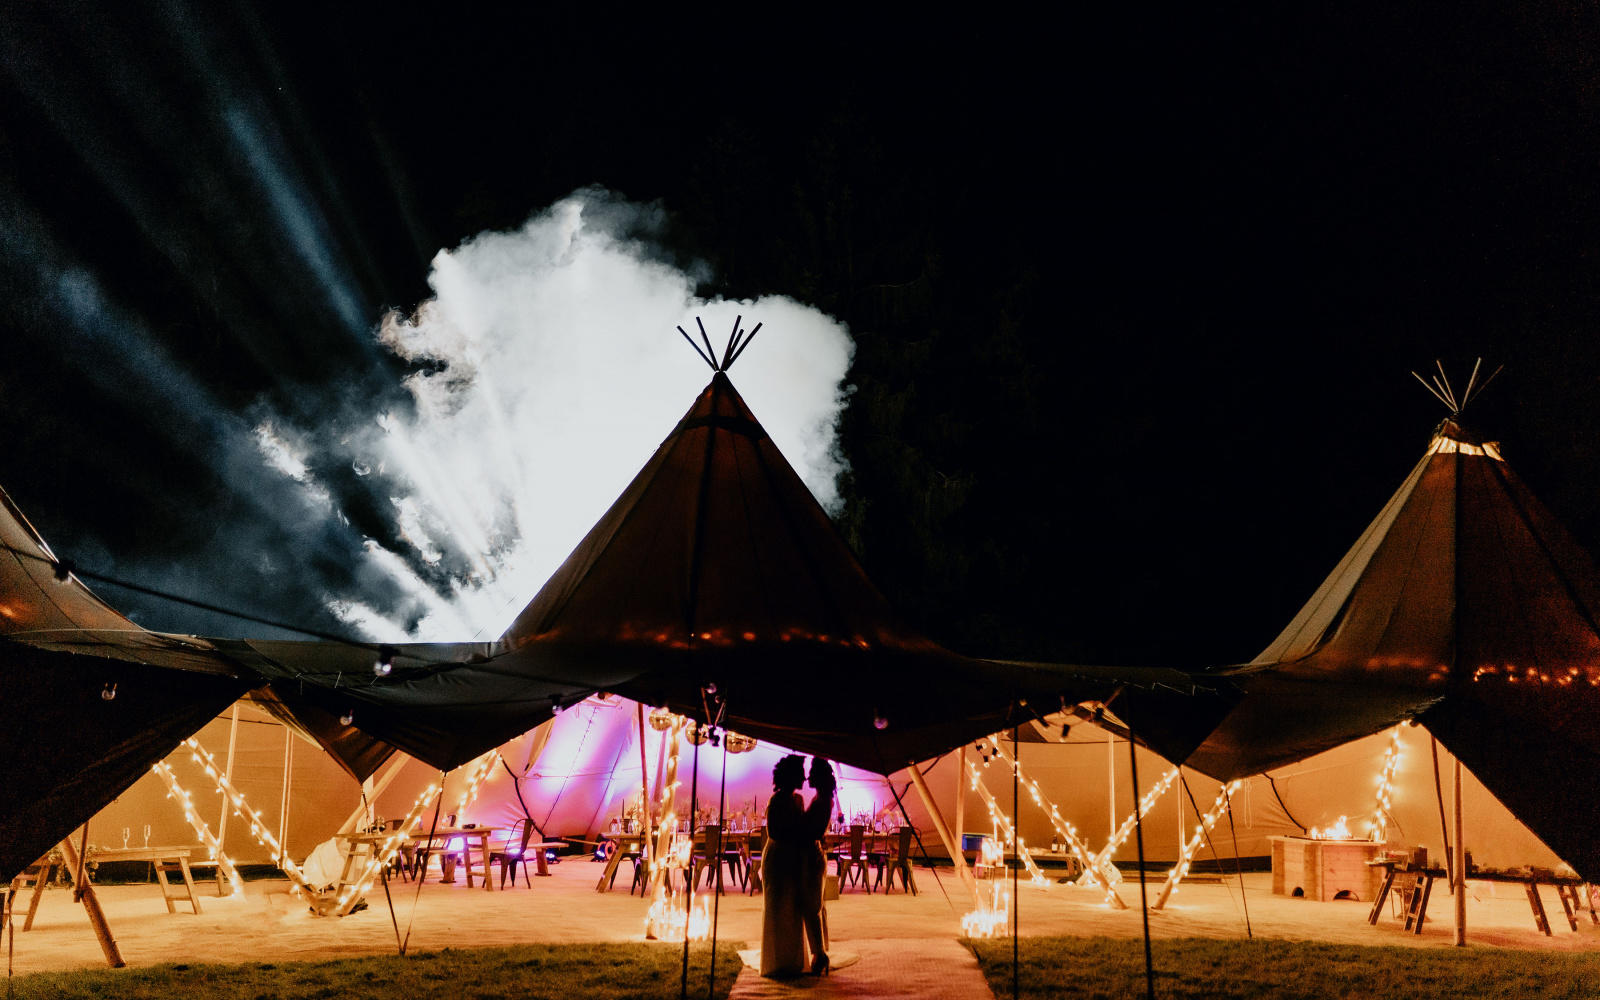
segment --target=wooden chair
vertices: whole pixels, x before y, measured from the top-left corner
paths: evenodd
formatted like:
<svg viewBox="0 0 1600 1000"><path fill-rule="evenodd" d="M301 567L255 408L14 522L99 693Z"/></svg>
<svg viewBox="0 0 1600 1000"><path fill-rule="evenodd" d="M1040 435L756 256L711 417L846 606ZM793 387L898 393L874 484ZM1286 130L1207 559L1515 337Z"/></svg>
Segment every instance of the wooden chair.
<svg viewBox="0 0 1600 1000"><path fill-rule="evenodd" d="M836 870L841 890L851 883L851 873L855 874L857 880L871 892L872 888L870 873L871 860L867 852L865 842L865 826L860 824L850 826L848 846L835 851Z"/></svg>
<svg viewBox="0 0 1600 1000"><path fill-rule="evenodd" d="M912 876L911 857L912 827L902 826L897 830L894 853L880 852L875 855L878 865L875 886L883 884L886 870L888 879L885 892L892 890L895 873L900 873L903 888L914 895L918 893Z"/></svg>
<svg viewBox="0 0 1600 1000"><path fill-rule="evenodd" d="M527 861L526 856L527 848L533 828L530 820L525 818L515 821L503 843L498 849L491 849L489 857L491 868L498 863L500 870L500 889L504 889L508 870L514 887L516 869L520 864L525 883L531 890L531 881L526 870ZM485 878L490 877L486 871Z"/></svg>

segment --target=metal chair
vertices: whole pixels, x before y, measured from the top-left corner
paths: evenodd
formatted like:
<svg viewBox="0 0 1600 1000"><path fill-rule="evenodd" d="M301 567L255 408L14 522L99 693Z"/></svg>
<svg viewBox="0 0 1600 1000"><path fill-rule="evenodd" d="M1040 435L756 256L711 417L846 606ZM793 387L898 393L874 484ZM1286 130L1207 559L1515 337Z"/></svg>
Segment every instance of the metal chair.
<svg viewBox="0 0 1600 1000"><path fill-rule="evenodd" d="M849 885L853 872L857 881L871 891L870 869L871 861L865 846L865 826L860 824L850 826L848 847L833 851L836 864L836 870L841 890Z"/></svg>
<svg viewBox="0 0 1600 1000"><path fill-rule="evenodd" d="M525 883L531 890L531 881L526 870L527 861L526 856L527 848L533 828L530 820L525 818L516 821L511 828L505 841L500 848L491 850L489 857L491 867L498 863L500 870L500 889L504 889L508 870L510 871L512 884L514 885L516 868L520 865ZM485 871L485 878L489 878L489 873Z"/></svg>
<svg viewBox="0 0 1600 1000"><path fill-rule="evenodd" d="M895 873L900 873L903 888L913 894L917 894L912 873L910 850L913 832L913 827L901 826L897 832L896 850L892 856L885 852L880 852L875 856L878 862L877 877L874 887L879 884L883 884L886 870L888 879L885 892L892 890Z"/></svg>

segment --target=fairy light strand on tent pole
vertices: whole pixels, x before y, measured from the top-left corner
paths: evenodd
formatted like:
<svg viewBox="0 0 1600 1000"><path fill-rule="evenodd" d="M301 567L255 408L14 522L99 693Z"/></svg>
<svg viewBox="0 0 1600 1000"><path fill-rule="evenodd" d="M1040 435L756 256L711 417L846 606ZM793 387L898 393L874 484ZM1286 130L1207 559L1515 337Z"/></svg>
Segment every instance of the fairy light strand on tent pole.
<svg viewBox="0 0 1600 1000"><path fill-rule="evenodd" d="M1194 856L1205 833L1210 831L1217 820L1230 803L1232 793L1242 787L1242 782L1237 780L1222 787L1215 801L1205 814L1201 822L1196 824L1192 835L1182 848L1178 861L1168 873L1162 888L1151 908L1161 910L1172 893L1177 891L1177 885L1188 873Z"/></svg>
<svg viewBox="0 0 1600 1000"><path fill-rule="evenodd" d="M498 762L499 749L492 749L474 760L469 767L467 785L462 793L454 811L459 817L465 815L466 809L476 801L482 784L494 773L494 765Z"/></svg>
<svg viewBox="0 0 1600 1000"><path fill-rule="evenodd" d="M410 840L412 828L419 820L427 804L440 790L440 786L430 783L417 798L405 818L397 828L390 831L380 846L374 845L371 856L355 882L341 888L332 905L332 912L339 916L346 916L360 900L373 879L389 865L404 843ZM491 875L486 869L483 876L487 883Z"/></svg>
<svg viewBox="0 0 1600 1000"><path fill-rule="evenodd" d="M701 899L686 907L676 904L670 873L674 866L687 867L690 844L684 844L682 853L676 850L674 842L679 823L675 808L681 737L688 720L674 713L668 737L669 754L665 776L659 792L660 823L656 836L656 848L650 859L650 894L652 901L645 918L645 938L653 940L700 940L709 936L710 928L709 910Z"/></svg>
<svg viewBox="0 0 1600 1000"><path fill-rule="evenodd" d="M1043 794L1038 782L1022 774L1020 763L1009 757L997 741L991 741L994 753L1003 761L1009 760L1016 771L1023 785L1027 788L1034 803L1046 812L1054 830L1061 835L1079 862L1088 885L1100 885L1107 893L1107 901L1115 904L1118 909L1126 909L1126 904L1114 888L1115 880L1100 868L1094 867L1088 846L1080 837L1074 825L1061 816L1058 807Z"/></svg>
<svg viewBox="0 0 1600 1000"><path fill-rule="evenodd" d="M152 771L163 780L168 789L168 798L174 798L179 804L186 819L195 831L201 843L210 851L211 859L215 861L232 888L230 895L235 898L242 897L244 893L241 877L232 859L227 856L218 837L213 834L209 826L194 807L190 793L181 787L171 767L164 761L159 761L152 766Z"/></svg>
<svg viewBox="0 0 1600 1000"><path fill-rule="evenodd" d="M1111 857L1134 830L1138 817L1151 811L1158 800L1175 782L1179 773L1178 768L1172 768L1139 800L1138 809L1130 813L1103 849L1092 858L1092 867L1098 870L1105 871L1104 866L1110 864Z"/></svg>
<svg viewBox="0 0 1600 1000"><path fill-rule="evenodd" d="M245 798L217 766L213 756L193 736L184 741L191 750L191 756L194 761L201 764L206 774L217 786L233 806L235 813L247 821L256 840L271 851L275 862L297 889L315 899L318 894L287 854L278 840L262 821L259 810L252 810L246 803Z"/></svg>
<svg viewBox="0 0 1600 1000"><path fill-rule="evenodd" d="M1027 851L1025 843L1020 836L1016 836L1012 819L1008 817L984 784L979 770L974 762L968 761L970 786L976 791L988 809L992 823L997 827L1004 839L1009 840L1015 836L1017 846L1016 852L1020 860L1030 875L1031 882L1036 885L1048 886L1049 882Z"/></svg>
<svg viewBox="0 0 1600 1000"><path fill-rule="evenodd" d="M1371 840L1378 843L1386 843L1388 822L1394 781L1401 758L1402 739L1401 728L1397 726L1392 730L1390 743L1385 752L1383 768L1379 779L1374 811L1369 826L1369 835Z"/></svg>

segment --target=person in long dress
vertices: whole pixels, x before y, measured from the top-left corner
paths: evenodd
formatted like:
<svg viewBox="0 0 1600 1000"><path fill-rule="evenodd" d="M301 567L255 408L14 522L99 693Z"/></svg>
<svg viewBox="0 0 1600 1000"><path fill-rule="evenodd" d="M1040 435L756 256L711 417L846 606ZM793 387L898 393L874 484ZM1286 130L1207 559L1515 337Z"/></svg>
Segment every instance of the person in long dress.
<svg viewBox="0 0 1600 1000"><path fill-rule="evenodd" d="M825 862L819 842L831 810L832 789L824 796L820 791L808 808L804 803L799 790L805 782L804 760L796 754L782 759L773 769L774 791L767 810L767 836L762 863L764 894L760 975L769 977L798 975L815 967L828 967L821 939L821 872ZM807 937L814 954L808 958Z"/></svg>

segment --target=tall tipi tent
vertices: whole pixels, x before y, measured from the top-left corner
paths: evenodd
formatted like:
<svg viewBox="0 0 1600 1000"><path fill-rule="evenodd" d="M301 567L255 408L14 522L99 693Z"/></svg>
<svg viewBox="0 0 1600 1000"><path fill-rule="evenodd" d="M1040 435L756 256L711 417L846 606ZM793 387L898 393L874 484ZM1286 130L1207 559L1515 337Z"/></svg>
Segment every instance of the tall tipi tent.
<svg viewBox="0 0 1600 1000"><path fill-rule="evenodd" d="M1053 706L1064 693L1074 702L1111 686L1044 667L979 661L953 654L902 622L868 578L831 521L755 418L725 372L720 369L648 463L514 622L503 641L568 675L583 664L604 665L606 689L701 718L713 713L708 688L727 704L723 725L751 736L885 773L1005 726L1014 703L1032 696Z"/></svg>
<svg viewBox="0 0 1600 1000"><path fill-rule="evenodd" d="M1251 663L1225 672L1245 695L1185 763L1220 779L1260 773L1413 718L1427 727L1525 824L1586 878L1600 878L1600 851L1592 832L1600 826L1600 798L1573 783L1600 771L1600 581L1593 561L1515 475L1494 443L1480 440L1452 417L1439 426L1422 458L1368 529L1279 637Z"/></svg>

